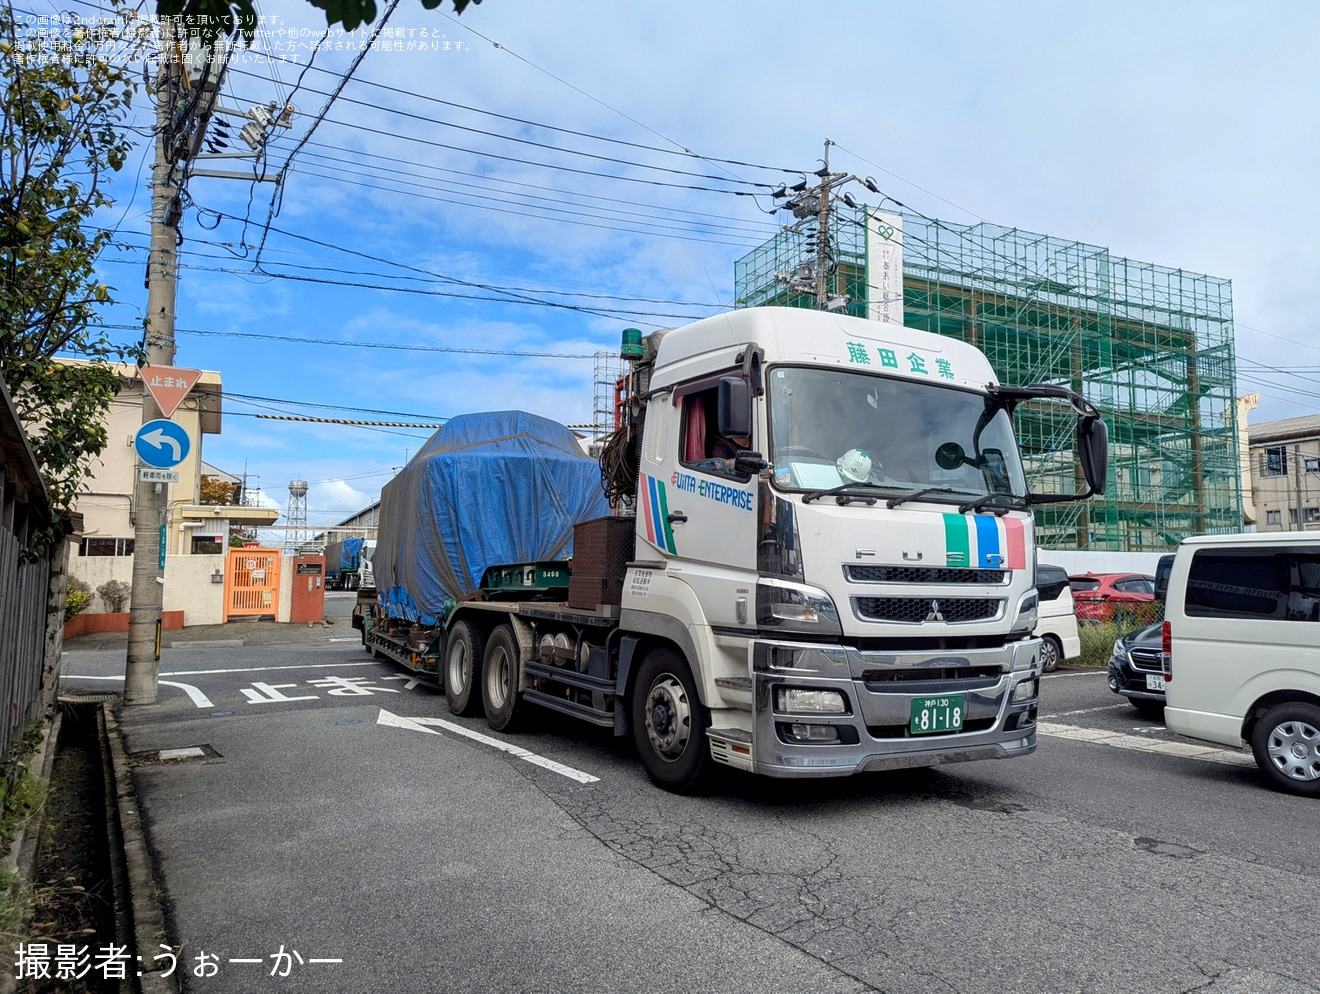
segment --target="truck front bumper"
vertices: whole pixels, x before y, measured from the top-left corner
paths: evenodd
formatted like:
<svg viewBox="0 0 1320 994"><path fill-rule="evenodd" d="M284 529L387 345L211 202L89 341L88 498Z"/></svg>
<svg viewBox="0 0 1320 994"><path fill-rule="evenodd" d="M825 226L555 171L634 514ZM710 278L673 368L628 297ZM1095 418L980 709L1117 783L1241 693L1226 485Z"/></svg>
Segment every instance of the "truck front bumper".
<svg viewBox="0 0 1320 994"><path fill-rule="evenodd" d="M784 777L841 776L859 772L1021 756L1035 751L1041 640L1032 638L989 649L907 652L861 651L850 647L763 640L753 642L753 703L754 725L750 760L755 773ZM957 703L961 697L961 729L924 734L913 727L914 702L942 698ZM811 710L802 705L826 702L832 710ZM807 691L803 694L783 694L783 690ZM819 696L810 691L833 691Z"/></svg>

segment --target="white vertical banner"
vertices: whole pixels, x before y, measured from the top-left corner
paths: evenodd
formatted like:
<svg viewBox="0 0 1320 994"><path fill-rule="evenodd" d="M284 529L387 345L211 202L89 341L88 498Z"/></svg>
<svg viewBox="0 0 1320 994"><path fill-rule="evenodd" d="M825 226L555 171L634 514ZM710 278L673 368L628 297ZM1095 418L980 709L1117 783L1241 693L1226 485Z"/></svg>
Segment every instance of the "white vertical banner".
<svg viewBox="0 0 1320 994"><path fill-rule="evenodd" d="M870 212L867 226L867 263L868 315L870 319L902 325L904 321L903 290L902 215L877 212Z"/></svg>

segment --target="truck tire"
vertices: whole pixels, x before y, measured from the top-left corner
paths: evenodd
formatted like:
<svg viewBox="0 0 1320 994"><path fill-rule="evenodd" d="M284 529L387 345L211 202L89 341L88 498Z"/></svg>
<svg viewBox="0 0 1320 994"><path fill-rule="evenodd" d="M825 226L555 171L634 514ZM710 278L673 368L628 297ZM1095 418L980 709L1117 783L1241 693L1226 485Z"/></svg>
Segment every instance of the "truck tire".
<svg viewBox="0 0 1320 994"><path fill-rule="evenodd" d="M481 669L482 702L488 723L494 731L514 731L519 718L519 687L520 664L518 643L511 626L502 623L492 631L486 644Z"/></svg>
<svg viewBox="0 0 1320 994"><path fill-rule="evenodd" d="M467 621L461 621L452 626L445 644L445 662L442 678L445 693L450 710L457 715L473 715L481 704L480 685L482 656L485 648L485 639L479 628Z"/></svg>
<svg viewBox="0 0 1320 994"><path fill-rule="evenodd" d="M692 793L701 788L712 766L706 735L710 722L709 712L699 699L690 669L681 654L671 648L650 651L637 673L630 709L636 747L649 776L656 785L675 793Z"/></svg>
<svg viewBox="0 0 1320 994"><path fill-rule="evenodd" d="M1251 736L1251 745L1257 765L1276 788L1283 791L1313 798L1320 798L1320 706L1293 701L1272 707L1258 719Z"/></svg>

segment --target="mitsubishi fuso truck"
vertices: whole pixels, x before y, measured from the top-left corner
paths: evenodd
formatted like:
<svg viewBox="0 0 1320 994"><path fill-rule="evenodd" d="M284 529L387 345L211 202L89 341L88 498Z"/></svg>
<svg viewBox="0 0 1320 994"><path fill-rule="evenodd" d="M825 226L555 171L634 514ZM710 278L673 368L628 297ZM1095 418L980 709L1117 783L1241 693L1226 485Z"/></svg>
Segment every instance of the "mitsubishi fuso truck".
<svg viewBox="0 0 1320 994"><path fill-rule="evenodd" d="M451 419L383 491L374 590L362 592L354 621L367 648L441 684L455 714L483 713L494 730L510 731L530 706L548 708L632 737L651 779L673 792L695 789L715 763L773 777L813 777L1027 755L1035 749L1040 670L1032 505L1087 497L1104 490L1108 433L1097 409L1064 384L1000 385L986 357L970 344L901 326L805 309L751 307L646 336L630 328L623 336L629 370L618 386L617 423L596 465L563 426L516 411ZM1031 493L1014 431L1015 409L1064 417L1076 450L1032 455L1062 463L1076 493Z"/></svg>

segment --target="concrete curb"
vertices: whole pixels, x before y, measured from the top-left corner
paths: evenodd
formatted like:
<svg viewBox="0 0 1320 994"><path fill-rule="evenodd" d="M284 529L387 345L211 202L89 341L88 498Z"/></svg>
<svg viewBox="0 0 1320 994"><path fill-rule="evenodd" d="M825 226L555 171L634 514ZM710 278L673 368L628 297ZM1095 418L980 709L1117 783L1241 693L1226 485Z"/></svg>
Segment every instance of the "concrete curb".
<svg viewBox="0 0 1320 994"><path fill-rule="evenodd" d="M121 865L115 868L116 923L126 929L130 947L141 957L139 977L129 989L146 994L180 994L179 979L185 971L184 961L180 958L171 976L163 976L151 957L164 954L162 946L178 955L180 950L171 946L157 894L158 889L142 822L131 770L119 723L111 701L102 705L102 745L105 750L107 825L113 860L116 848L122 856Z"/></svg>

